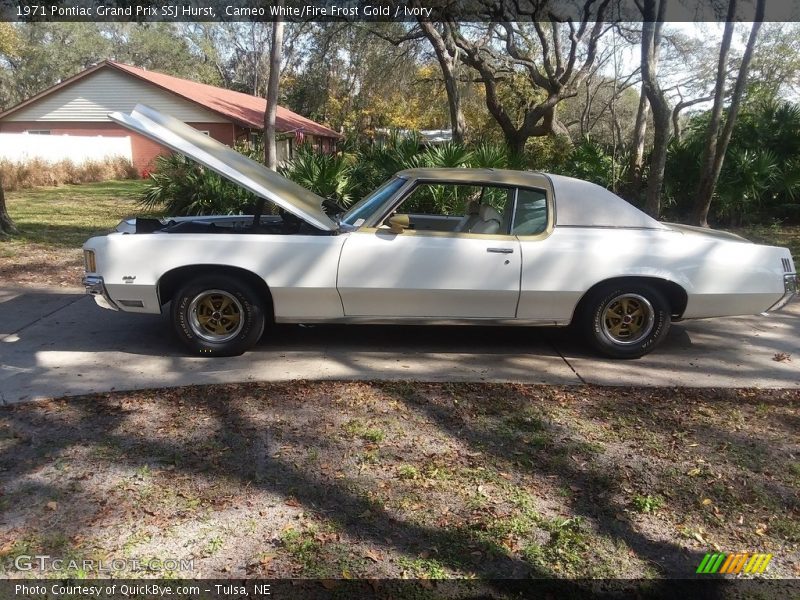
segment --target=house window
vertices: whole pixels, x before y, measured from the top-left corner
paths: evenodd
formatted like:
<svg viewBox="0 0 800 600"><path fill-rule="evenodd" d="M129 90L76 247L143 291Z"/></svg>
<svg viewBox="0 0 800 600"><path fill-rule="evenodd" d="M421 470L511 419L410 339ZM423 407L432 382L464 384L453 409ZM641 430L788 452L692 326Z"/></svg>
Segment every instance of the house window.
<svg viewBox="0 0 800 600"><path fill-rule="evenodd" d="M27 133L31 135L49 135L51 134L51 130L27 130L26 134Z"/></svg>

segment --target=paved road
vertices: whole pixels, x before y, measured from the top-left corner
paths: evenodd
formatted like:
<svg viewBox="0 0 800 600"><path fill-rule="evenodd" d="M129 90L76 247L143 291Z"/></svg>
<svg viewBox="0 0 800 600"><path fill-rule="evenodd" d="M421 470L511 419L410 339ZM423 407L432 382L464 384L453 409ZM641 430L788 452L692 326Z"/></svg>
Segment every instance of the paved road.
<svg viewBox="0 0 800 600"><path fill-rule="evenodd" d="M673 325L667 340L657 352L637 361L614 361L595 358L564 330L490 327L279 326L268 332L256 349L240 357L219 359L187 357L172 336L169 323L161 316L119 314L101 309L78 289L0 289L0 401L7 404L40 398L129 389L211 383L305 379L399 379L433 381L509 381L534 383L726 387L800 387L800 301L772 316L690 321Z"/></svg>

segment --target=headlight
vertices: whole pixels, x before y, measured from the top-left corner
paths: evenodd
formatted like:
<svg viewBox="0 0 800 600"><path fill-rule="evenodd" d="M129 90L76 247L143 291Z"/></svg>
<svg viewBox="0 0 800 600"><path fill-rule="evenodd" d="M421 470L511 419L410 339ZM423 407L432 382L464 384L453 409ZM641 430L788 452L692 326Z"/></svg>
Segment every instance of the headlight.
<svg viewBox="0 0 800 600"><path fill-rule="evenodd" d="M85 271L88 273L92 273L96 272L96 261L95 252L92 250L84 250L84 261Z"/></svg>

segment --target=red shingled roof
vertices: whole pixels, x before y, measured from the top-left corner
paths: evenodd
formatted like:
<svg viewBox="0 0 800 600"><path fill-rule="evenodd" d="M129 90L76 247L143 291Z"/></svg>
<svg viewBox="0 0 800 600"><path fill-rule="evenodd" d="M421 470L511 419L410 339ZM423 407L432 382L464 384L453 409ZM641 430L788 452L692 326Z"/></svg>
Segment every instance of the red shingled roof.
<svg viewBox="0 0 800 600"><path fill-rule="evenodd" d="M142 69L113 61L105 61L108 65L142 79L220 114L249 128L262 129L266 107L266 99L234 91ZM333 130L278 105L276 117L276 128L282 132L298 131L319 136L340 138L342 136Z"/></svg>
<svg viewBox="0 0 800 600"><path fill-rule="evenodd" d="M250 95L142 69L114 61L106 60L46 90L0 114L0 119L44 96L102 68L110 67L131 75L202 106L227 118L247 128L262 129L266 104L266 99ZM278 131L284 133L298 131L320 137L341 138L340 134L329 128L315 122L283 107L277 106L276 127Z"/></svg>

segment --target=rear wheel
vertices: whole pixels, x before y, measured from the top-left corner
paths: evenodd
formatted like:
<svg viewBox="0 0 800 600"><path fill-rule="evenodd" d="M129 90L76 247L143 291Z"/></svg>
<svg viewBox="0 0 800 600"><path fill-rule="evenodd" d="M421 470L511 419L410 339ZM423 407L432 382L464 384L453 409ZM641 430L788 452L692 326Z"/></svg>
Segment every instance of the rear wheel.
<svg viewBox="0 0 800 600"><path fill-rule="evenodd" d="M241 354L254 346L263 333L265 324L264 304L251 287L236 278L226 275L209 275L192 279L178 291L172 301L172 318L177 337L195 353L207 356L231 356Z"/></svg>
<svg viewBox="0 0 800 600"><path fill-rule="evenodd" d="M587 335L592 346L602 354L614 358L638 358L647 354L660 344L667 334L670 324L670 307L664 296L657 289L645 284L624 283L600 287L585 300L581 317L581 328Z"/></svg>

